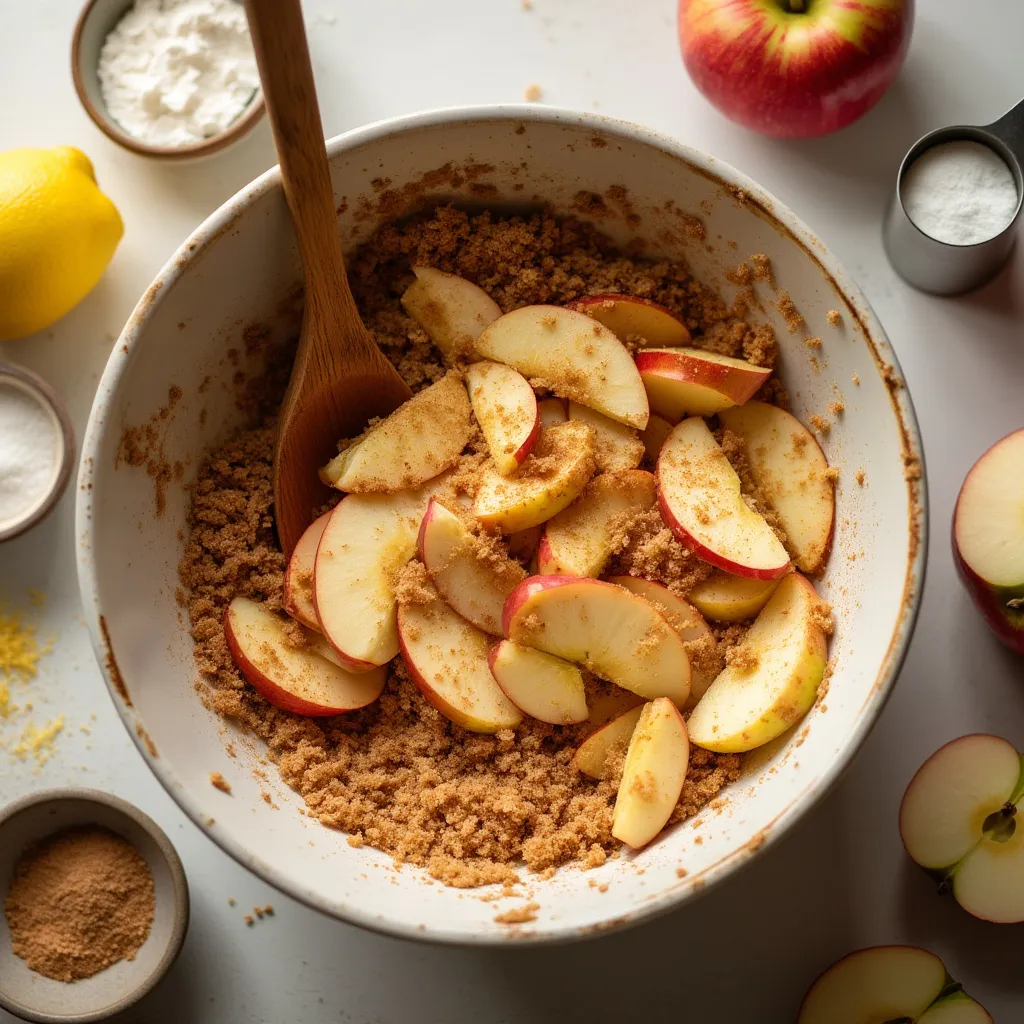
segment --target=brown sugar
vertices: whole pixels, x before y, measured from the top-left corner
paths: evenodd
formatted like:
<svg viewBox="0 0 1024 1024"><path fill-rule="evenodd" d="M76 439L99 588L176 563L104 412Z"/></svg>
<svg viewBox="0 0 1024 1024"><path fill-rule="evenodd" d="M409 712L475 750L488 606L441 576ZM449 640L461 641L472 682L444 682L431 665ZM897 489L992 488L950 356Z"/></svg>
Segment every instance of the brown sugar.
<svg viewBox="0 0 1024 1024"><path fill-rule="evenodd" d="M797 309L791 297L787 291L780 291L776 305L783 317L791 334L795 333L803 327L805 323L804 319Z"/></svg>
<svg viewBox="0 0 1024 1024"><path fill-rule="evenodd" d="M540 908L536 902L531 902L520 907L511 909L505 912L497 914L494 919L496 923L512 925L533 922L537 917L537 912Z"/></svg>
<svg viewBox="0 0 1024 1024"><path fill-rule="evenodd" d="M754 269L754 277L756 280L763 281L774 287L774 275L770 259L765 253L755 253L749 258Z"/></svg>
<svg viewBox="0 0 1024 1024"><path fill-rule="evenodd" d="M826 318L830 327L838 327L841 325L842 319L840 311L836 309L829 309L826 314Z"/></svg>
<svg viewBox="0 0 1024 1024"><path fill-rule="evenodd" d="M232 791L231 785L227 781L220 772L215 771L210 773L209 779L212 786L224 793L230 795Z"/></svg>

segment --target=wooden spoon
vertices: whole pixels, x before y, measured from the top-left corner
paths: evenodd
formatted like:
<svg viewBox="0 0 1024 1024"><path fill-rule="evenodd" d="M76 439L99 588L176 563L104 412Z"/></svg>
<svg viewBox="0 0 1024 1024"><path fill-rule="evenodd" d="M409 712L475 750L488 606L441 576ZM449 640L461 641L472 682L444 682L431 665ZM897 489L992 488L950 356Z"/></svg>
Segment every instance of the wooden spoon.
<svg viewBox="0 0 1024 1024"><path fill-rule="evenodd" d="M299 0L244 0L285 191L304 272L305 308L296 357L280 414L273 469L275 514L280 542L286 558L328 493L316 472L336 453L337 440L358 435L371 417L387 415L410 396L410 390L373 341L360 318L346 276L323 132Z"/></svg>

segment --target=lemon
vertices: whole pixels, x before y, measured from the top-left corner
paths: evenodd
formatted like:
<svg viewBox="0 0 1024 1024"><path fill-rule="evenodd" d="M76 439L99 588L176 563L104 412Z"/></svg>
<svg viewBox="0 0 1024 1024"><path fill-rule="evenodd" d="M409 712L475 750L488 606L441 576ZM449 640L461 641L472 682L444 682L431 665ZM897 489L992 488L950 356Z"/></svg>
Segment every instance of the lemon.
<svg viewBox="0 0 1024 1024"><path fill-rule="evenodd" d="M0 341L29 334L49 326L75 306L96 285L123 235L123 222L113 202L98 189L91 161L80 151L70 146L47 149L18 149L0 153Z"/></svg>

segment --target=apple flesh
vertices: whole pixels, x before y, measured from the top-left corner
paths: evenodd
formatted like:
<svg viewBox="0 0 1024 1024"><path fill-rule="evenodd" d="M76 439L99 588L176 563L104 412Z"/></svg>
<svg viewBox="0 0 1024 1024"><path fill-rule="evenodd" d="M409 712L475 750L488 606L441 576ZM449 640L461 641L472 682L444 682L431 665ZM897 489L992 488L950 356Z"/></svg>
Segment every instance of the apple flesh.
<svg viewBox="0 0 1024 1024"><path fill-rule="evenodd" d="M663 347L687 345L691 341L690 333L686 326L664 307L648 299L617 293L604 293L584 297L568 304L569 308L585 314L599 321L624 342L628 339L639 339L647 346Z"/></svg>
<svg viewBox="0 0 1024 1024"><path fill-rule="evenodd" d="M960 491L953 517L953 542L954 558L961 580L984 618L997 637L1018 653L1024 654L1024 432L1023 428L1005 437L986 452L970 470Z"/></svg>
<svg viewBox="0 0 1024 1024"><path fill-rule="evenodd" d="M992 1018L982 1006L961 990L952 992L936 1001L916 1024L993 1024Z"/></svg>
<svg viewBox="0 0 1024 1024"><path fill-rule="evenodd" d="M675 423L687 415L710 416L730 407L747 402L771 375L771 369L756 366L748 361L693 348L643 349L636 355L636 364L646 389L651 411Z"/></svg>
<svg viewBox="0 0 1024 1024"><path fill-rule="evenodd" d="M617 422L575 402L569 402L569 418L587 424L593 430L597 472L604 473L635 469L642 461L645 449L638 432L633 428Z"/></svg>
<svg viewBox="0 0 1024 1024"><path fill-rule="evenodd" d="M655 465L664 443L672 429L674 424L660 415L652 413L647 426L639 435L644 446L646 458L651 464Z"/></svg>
<svg viewBox="0 0 1024 1024"><path fill-rule="evenodd" d="M466 372L466 382L473 410L488 446L493 461L499 473L506 476L516 470L526 458L538 437L540 425L535 394L527 380L517 371L500 363L482 361L470 365Z"/></svg>
<svg viewBox="0 0 1024 1024"><path fill-rule="evenodd" d="M429 267L418 266L413 268L416 279L405 291L400 300L406 311L428 335L449 362L455 362L475 358L473 344L485 327L501 316L501 310L485 291L464 278Z"/></svg>
<svg viewBox="0 0 1024 1024"><path fill-rule="evenodd" d="M540 651L503 639L490 650L489 663L492 674L506 696L524 713L538 720L555 725L565 725L586 721L588 713L582 673L576 665Z"/></svg>
<svg viewBox="0 0 1024 1024"><path fill-rule="evenodd" d="M718 572L706 580L698 584L688 592L687 598L706 618L716 622L727 623L742 622L755 617L763 608L778 585L778 580L766 580L750 579L722 572Z"/></svg>
<svg viewBox="0 0 1024 1024"><path fill-rule="evenodd" d="M294 547L285 572L283 584L283 606L290 616L308 628L319 632L321 628L316 611L313 589L313 581L316 555L320 540L330 516L329 512L317 518L303 533Z"/></svg>
<svg viewBox="0 0 1024 1024"><path fill-rule="evenodd" d="M569 418L568 411L568 402L560 398L545 398L538 403L538 413L541 429L566 422Z"/></svg>
<svg viewBox="0 0 1024 1024"><path fill-rule="evenodd" d="M643 704L625 712L598 728L577 748L571 764L585 775L596 780L601 780L609 776L609 761L613 756L626 751L631 737L643 710Z"/></svg>

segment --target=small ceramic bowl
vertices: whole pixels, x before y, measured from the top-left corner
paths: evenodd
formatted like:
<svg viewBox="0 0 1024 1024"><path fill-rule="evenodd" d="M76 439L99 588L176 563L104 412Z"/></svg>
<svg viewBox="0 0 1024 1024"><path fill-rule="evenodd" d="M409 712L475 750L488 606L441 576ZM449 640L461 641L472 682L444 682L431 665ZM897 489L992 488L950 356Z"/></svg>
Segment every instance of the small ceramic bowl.
<svg viewBox="0 0 1024 1024"><path fill-rule="evenodd" d="M74 433L66 407L61 397L47 382L33 372L14 364L0 363L0 402L6 389L15 389L32 398L48 415L52 422L57 450L54 454L52 475L46 492L34 503L25 508L16 518L0 519L0 542L16 537L41 521L52 509L61 496L69 480L75 455Z"/></svg>
<svg viewBox="0 0 1024 1024"><path fill-rule="evenodd" d="M0 893L7 894L17 860L30 845L70 827L98 825L118 834L134 846L146 862L153 877L155 892L155 914L150 934L133 961L121 961L93 977L71 983L56 981L34 972L14 953L6 916L0 913L0 1007L21 1018L39 1024L85 1024L108 1019L134 1005L158 983L174 962L183 943L189 921L189 899L187 883L182 864L168 837L153 820L123 799L99 791L80 788L51 789L19 800L0 812Z"/></svg>
<svg viewBox="0 0 1024 1024"><path fill-rule="evenodd" d="M78 18L72 39L71 66L75 89L86 112L99 129L115 142L134 153L167 161L190 161L213 155L248 134L264 115L265 109L262 91L258 90L237 119L224 131L194 143L177 146L151 145L127 133L109 114L103 101L98 74L99 56L105 39L131 5L132 0L87 0Z"/></svg>

